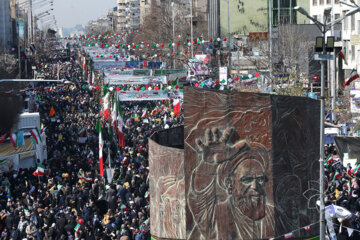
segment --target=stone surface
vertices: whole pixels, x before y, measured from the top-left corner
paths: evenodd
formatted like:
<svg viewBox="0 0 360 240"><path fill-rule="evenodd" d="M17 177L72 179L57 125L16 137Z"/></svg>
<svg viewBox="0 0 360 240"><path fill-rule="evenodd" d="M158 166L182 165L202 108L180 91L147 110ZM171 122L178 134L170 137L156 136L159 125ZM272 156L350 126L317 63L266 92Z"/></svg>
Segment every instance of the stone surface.
<svg viewBox="0 0 360 240"><path fill-rule="evenodd" d="M185 199L184 176L184 149L172 147L175 141L177 147L183 147L183 144L178 144L179 138L183 139L183 129L182 128L172 129L168 131L160 131L151 136L149 140L149 152L150 182L150 214L151 234L158 239L185 239L186 235L185 222ZM159 145L156 141L160 142L164 145ZM171 138L171 136L177 136L177 138ZM165 138L169 142L163 141ZM167 147L165 143L169 143Z"/></svg>
<svg viewBox="0 0 360 240"><path fill-rule="evenodd" d="M244 93L186 88L184 100L185 120L184 132L185 144L185 192L187 200L186 218L187 239L266 239L284 234L316 221L318 216L314 203L315 197L309 193L308 189L313 188L317 189L316 183L318 177L319 127L319 102L308 98L279 96L253 93ZM294 236L304 236L309 233L297 231Z"/></svg>
<svg viewBox="0 0 360 240"><path fill-rule="evenodd" d="M266 239L280 236L293 230L295 237L304 237L316 234L317 228L312 231L295 230L317 221L318 215L315 202L318 198L319 116L319 102L308 98L278 96L272 95L186 88L184 94L185 123L184 128L184 150L170 146L179 147L178 138L175 145L158 139L172 140L163 133L158 135L157 141L169 146L161 146L150 140L150 160L151 228L152 235L161 239L192 239L197 240L206 239Z"/></svg>

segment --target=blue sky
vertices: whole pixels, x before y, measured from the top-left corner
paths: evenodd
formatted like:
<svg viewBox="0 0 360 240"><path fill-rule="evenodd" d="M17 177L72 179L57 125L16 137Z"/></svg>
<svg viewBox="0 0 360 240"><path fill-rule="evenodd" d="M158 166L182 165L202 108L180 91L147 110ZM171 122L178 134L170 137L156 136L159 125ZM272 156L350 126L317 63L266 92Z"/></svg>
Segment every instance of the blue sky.
<svg viewBox="0 0 360 240"><path fill-rule="evenodd" d="M90 20L94 20L100 17L106 16L110 9L116 6L116 0L54 0L54 4L52 14L56 17L58 27L62 27L67 28L72 27L78 24L82 24L86 25Z"/></svg>

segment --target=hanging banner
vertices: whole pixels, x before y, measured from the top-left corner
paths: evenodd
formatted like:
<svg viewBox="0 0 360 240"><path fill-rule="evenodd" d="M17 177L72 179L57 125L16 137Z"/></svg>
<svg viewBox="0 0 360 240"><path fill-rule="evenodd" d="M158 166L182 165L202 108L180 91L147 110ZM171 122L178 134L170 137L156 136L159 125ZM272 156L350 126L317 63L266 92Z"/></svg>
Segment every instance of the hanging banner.
<svg viewBox="0 0 360 240"><path fill-rule="evenodd" d="M127 75L125 76L130 76L134 75L134 71L132 70L123 70L125 71L117 70L105 70L104 72L105 76L105 80L107 76L111 77L122 76Z"/></svg>
<svg viewBox="0 0 360 240"><path fill-rule="evenodd" d="M19 38L23 40L24 38L24 19L20 18L18 21L18 32Z"/></svg>
<svg viewBox="0 0 360 240"><path fill-rule="evenodd" d="M150 84L167 84L166 77L167 76L140 76L122 75L118 75L115 73L111 73L109 74L105 73L105 78L104 80L106 84L115 85L129 85Z"/></svg>
<svg viewBox="0 0 360 240"><path fill-rule="evenodd" d="M170 73L168 76L168 81L173 81L177 79L177 78L179 79L186 78L187 76L187 69L183 69L183 70L173 73Z"/></svg>
<svg viewBox="0 0 360 240"><path fill-rule="evenodd" d="M171 90L167 91L165 90L162 90L158 91L122 91L118 92L118 97L119 101L136 101L155 100L178 99L183 99L183 91L177 90Z"/></svg>
<svg viewBox="0 0 360 240"><path fill-rule="evenodd" d="M95 61L94 64L94 69L104 69L109 68L107 69L115 68L119 69L126 68L139 68L141 67L141 63L139 62L133 62L129 61L125 62L115 61Z"/></svg>
<svg viewBox="0 0 360 240"><path fill-rule="evenodd" d="M350 107L351 113L360 113L360 90L351 90L350 93L351 96L353 96L350 101Z"/></svg>
<svg viewBox="0 0 360 240"><path fill-rule="evenodd" d="M222 85L227 85L227 67L220 67L219 70L219 79L220 83L224 84Z"/></svg>

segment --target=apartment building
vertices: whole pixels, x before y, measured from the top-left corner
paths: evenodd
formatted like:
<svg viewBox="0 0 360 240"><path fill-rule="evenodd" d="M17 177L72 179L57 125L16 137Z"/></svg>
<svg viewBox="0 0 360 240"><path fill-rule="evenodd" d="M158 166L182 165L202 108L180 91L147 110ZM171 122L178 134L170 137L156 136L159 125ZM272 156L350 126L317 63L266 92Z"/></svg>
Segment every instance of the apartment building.
<svg viewBox="0 0 360 240"><path fill-rule="evenodd" d="M10 0L1 0L0 3L0 52L8 52L12 43L12 22L11 15Z"/></svg>
<svg viewBox="0 0 360 240"><path fill-rule="evenodd" d="M335 35L337 41L335 44L335 46L342 50L345 55L346 65L344 60L340 66L344 72L345 78L349 75L352 69L360 70L360 42L355 40L360 37L360 13L357 13L348 17L347 17L341 21L341 27L337 32L335 28L334 34L330 30L327 34L327 36L331 35ZM332 7L331 16L332 20L340 18L344 16L349 11L353 9L345 4L342 4L340 0L310 0L310 15L317 19L318 21L322 22L324 9L328 7ZM342 2L352 5L351 0L343 0ZM360 4L360 0L355 0L354 2L359 5Z"/></svg>
<svg viewBox="0 0 360 240"><path fill-rule="evenodd" d="M145 7L146 6L145 1L142 4L142 0L117 0L117 14L116 12L117 19L116 30L120 32L131 30L139 29L140 28L141 20L141 13L140 8L141 10L141 5ZM145 13L145 10L142 11Z"/></svg>

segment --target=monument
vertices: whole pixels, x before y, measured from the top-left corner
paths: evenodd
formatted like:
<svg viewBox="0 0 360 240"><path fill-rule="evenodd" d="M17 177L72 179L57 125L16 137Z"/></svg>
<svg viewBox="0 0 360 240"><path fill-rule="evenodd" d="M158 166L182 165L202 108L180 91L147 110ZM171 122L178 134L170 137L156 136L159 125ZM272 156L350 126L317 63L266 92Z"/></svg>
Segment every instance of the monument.
<svg viewBox="0 0 360 240"><path fill-rule="evenodd" d="M152 136L150 142L150 174L153 179L150 183L151 207L151 232L155 239L266 239L283 235L293 231L294 237L305 237L315 234L317 229L310 231L301 230L301 228L319 220L316 205L318 185L319 153L319 102L310 98L211 90L192 88L186 88L184 92L184 109L185 113L184 136L179 129L169 129L180 134L162 131L163 138L157 133Z"/></svg>

